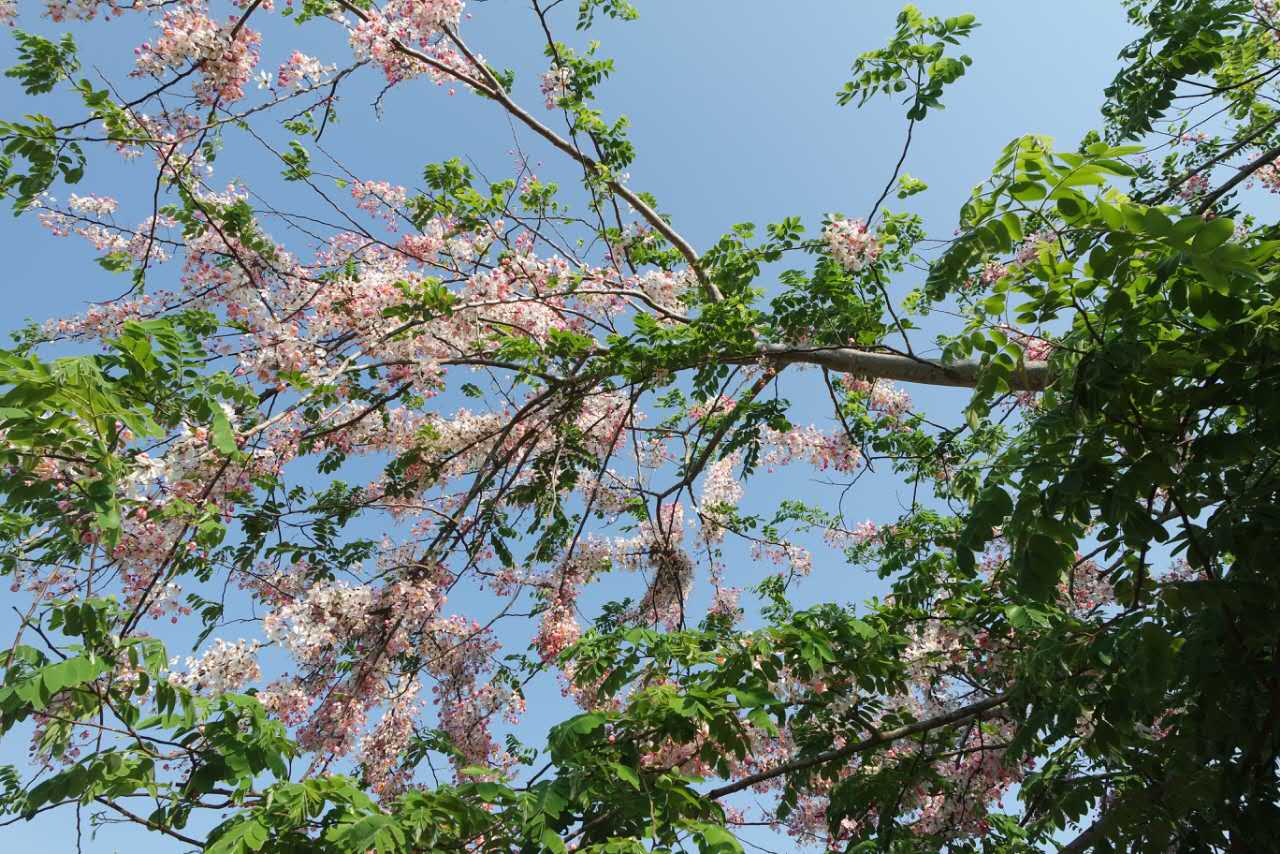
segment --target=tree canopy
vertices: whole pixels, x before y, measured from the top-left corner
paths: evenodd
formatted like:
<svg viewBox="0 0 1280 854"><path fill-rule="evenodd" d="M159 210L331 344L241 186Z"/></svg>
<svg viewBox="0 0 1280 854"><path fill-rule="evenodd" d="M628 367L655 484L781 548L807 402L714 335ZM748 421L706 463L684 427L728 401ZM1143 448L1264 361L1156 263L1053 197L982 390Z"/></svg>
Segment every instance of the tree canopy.
<svg viewBox="0 0 1280 854"><path fill-rule="evenodd" d="M622 0L530 0L546 71L534 82L468 44L463 0L0 0L20 61L6 73L26 91L23 105L6 105L0 135L0 190L20 219L87 243L124 292L73 316L18 331L0 356L0 568L11 585L18 635L3 653L0 730L6 743L31 738L28 766L0 766L0 823L34 819L47 811L133 823L177 849L216 852L731 852L744 832L769 826L793 847L835 851L1272 851L1280 838L1280 226L1267 192L1280 192L1280 10L1265 0L1125 0L1137 37L1123 52L1096 129L1079 141L1014 138L982 176L944 239L931 238L913 204L927 184L903 171L915 135L923 134L974 61L964 51L975 16L935 17L908 5L882 47L856 57L834 107L900 103L906 125L902 155L864 216L735 225L708 248L626 174L636 155L625 119L595 100L614 70L603 46L581 34L604 18L631 20L645 8ZM324 135L358 75L479 100L574 167L577 186L540 181L527 162L495 183L460 158L424 165L409 187L381 173L375 138L366 163L342 163L324 153ZM895 477L913 496L875 521L850 520L825 494L785 497L778 468L818 469L854 489L864 473ZM18 27L41 16L108 40L103 18L144 16L158 24L114 81L84 69L72 30L47 38ZM794 594L816 561L859 567L878 575L886 595L800 607ZM559 685L565 697L562 719L537 743L515 736L535 682ZM113 157L150 161L155 179L121 199L91 192L96 166ZM962 412L913 405L914 384L964 387ZM275 182L236 179L239 151L272 165ZM818 396L826 426L804 426L789 395ZM332 56L292 51L291 35L322 31ZM769 564L764 582L742 589L743 563Z"/></svg>

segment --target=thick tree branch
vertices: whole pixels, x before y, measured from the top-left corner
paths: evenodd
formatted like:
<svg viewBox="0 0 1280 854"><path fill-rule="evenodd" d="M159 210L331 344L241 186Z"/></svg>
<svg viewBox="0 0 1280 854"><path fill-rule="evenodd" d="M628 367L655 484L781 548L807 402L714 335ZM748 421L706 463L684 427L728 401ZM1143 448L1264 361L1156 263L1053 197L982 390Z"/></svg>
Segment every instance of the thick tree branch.
<svg viewBox="0 0 1280 854"><path fill-rule="evenodd" d="M846 759L854 755L905 737L929 731L978 716L1007 702L1009 694L1005 693L960 708L950 713L894 729L880 732L866 739L844 747L801 758L743 778L731 784L714 789L707 793L706 797L715 800L777 777L831 762Z"/></svg>
<svg viewBox="0 0 1280 854"><path fill-rule="evenodd" d="M1105 816L1096 821L1074 839L1059 850L1059 854L1082 854L1093 849L1104 835L1106 820Z"/></svg>
<svg viewBox="0 0 1280 854"><path fill-rule="evenodd" d="M1224 196L1263 167L1275 161L1280 155L1280 146L1267 150L1238 170L1236 174L1203 199L1196 212L1201 216L1206 213Z"/></svg>
<svg viewBox="0 0 1280 854"><path fill-rule="evenodd" d="M835 372L920 384L971 388L976 385L981 367L975 360L946 364L940 361L912 356L868 351L849 348L806 348L783 345L767 345L759 357L778 364L804 363L818 365ZM1046 361L1027 361L1007 379L1013 391L1041 391L1049 385L1053 377Z"/></svg>

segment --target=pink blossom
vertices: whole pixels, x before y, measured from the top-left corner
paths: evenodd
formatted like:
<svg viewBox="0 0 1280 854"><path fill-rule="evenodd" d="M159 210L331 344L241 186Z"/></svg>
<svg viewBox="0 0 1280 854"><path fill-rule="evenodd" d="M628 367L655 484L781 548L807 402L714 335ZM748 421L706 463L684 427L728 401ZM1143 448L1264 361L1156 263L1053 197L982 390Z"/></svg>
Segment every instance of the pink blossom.
<svg viewBox="0 0 1280 854"><path fill-rule="evenodd" d="M807 427L795 427L785 432L767 428L761 434L762 443L770 447L762 457L764 463L772 468L798 461L805 461L819 470L834 469L841 472L851 472L861 463L862 455L858 448L851 444L846 433L842 430L834 433L826 433L811 425Z"/></svg>
<svg viewBox="0 0 1280 854"><path fill-rule="evenodd" d="M161 77L166 71L180 69L189 64L199 64L201 79L195 88L198 99L206 104L239 100L258 60L259 34L242 25L232 38L238 19L231 18L221 26L205 15L199 3L189 3L164 13L162 21L157 24L161 29L161 34L154 44L147 42L135 49L136 63L134 74Z"/></svg>
<svg viewBox="0 0 1280 854"><path fill-rule="evenodd" d="M1042 249L1048 249L1058 240L1058 236L1055 232L1046 229L1034 233L1026 237L1015 254L1013 262L1020 265L1024 265L1036 260L1039 256Z"/></svg>
<svg viewBox="0 0 1280 854"><path fill-rule="evenodd" d="M572 70L564 66L556 66L543 73L540 79L540 90L544 97L546 109L555 109L561 101L569 96L569 84L572 80Z"/></svg>
<svg viewBox="0 0 1280 854"><path fill-rule="evenodd" d="M256 660L257 643L243 640L230 644L218 638L213 646L199 658L186 658L186 672L169 674L169 681L193 691L215 696L238 690L261 677L261 671Z"/></svg>
<svg viewBox="0 0 1280 854"><path fill-rule="evenodd" d="M907 392L885 380L868 380L852 375L845 375L840 382L849 390L866 398L868 409L882 414L890 419L896 419L910 411L911 399Z"/></svg>
<svg viewBox="0 0 1280 854"><path fill-rule="evenodd" d="M395 231L397 224L397 212L405 203L408 194L404 187L393 185L385 181L359 181L351 184L350 192L353 198L357 200L357 207L384 220L391 229Z"/></svg>
<svg viewBox="0 0 1280 854"><path fill-rule="evenodd" d="M319 60L295 50L287 62L281 64L277 72L275 84L279 89L301 89L323 83L336 66L323 66Z"/></svg>
<svg viewBox="0 0 1280 854"><path fill-rule="evenodd" d="M115 199L94 194L82 196L71 194L68 201L68 205L71 210L77 213L101 217L109 216L117 210L119 204Z"/></svg>
<svg viewBox="0 0 1280 854"><path fill-rule="evenodd" d="M734 469L740 461L741 456L740 452L735 452L708 465L703 482L699 513L704 525L703 536L706 542L713 543L721 541L724 536L724 523L728 517L727 511L731 511L743 497L743 487L734 475Z"/></svg>
<svg viewBox="0 0 1280 854"><path fill-rule="evenodd" d="M445 79L440 70L407 55L396 47L397 43L412 46L445 67L470 70L470 64L455 52L434 39L444 28L456 25L463 9L463 0L390 0L379 9L372 9L350 29L350 42L358 59L374 59L381 64L389 82L394 83L422 74L429 74L440 83Z"/></svg>
<svg viewBox="0 0 1280 854"><path fill-rule="evenodd" d="M1179 188L1178 193L1183 200L1190 202L1197 200L1208 192L1210 188L1209 176L1203 172L1198 172L1188 177Z"/></svg>
<svg viewBox="0 0 1280 854"><path fill-rule="evenodd" d="M838 219L830 222L824 230L823 235L832 257L846 270L854 273L859 272L866 266L875 262L882 249L881 245L869 232L865 223L858 219L850 220Z"/></svg>
<svg viewBox="0 0 1280 854"><path fill-rule="evenodd" d="M1280 193L1280 159L1260 168L1255 174L1258 181L1268 190L1273 193Z"/></svg>
<svg viewBox="0 0 1280 854"><path fill-rule="evenodd" d="M707 611L708 616L728 617L735 622L740 618L740 604L741 588L717 586L713 594L712 602Z"/></svg>

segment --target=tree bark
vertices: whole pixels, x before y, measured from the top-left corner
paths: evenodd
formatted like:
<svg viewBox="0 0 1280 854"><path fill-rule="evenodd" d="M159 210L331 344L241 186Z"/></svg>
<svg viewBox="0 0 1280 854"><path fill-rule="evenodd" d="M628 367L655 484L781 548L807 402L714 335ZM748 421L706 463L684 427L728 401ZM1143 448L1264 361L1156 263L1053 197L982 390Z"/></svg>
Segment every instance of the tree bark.
<svg viewBox="0 0 1280 854"><path fill-rule="evenodd" d="M837 372L918 384L973 388L977 382L980 366L975 360L946 364L938 360L897 354L866 351L850 348L805 348L782 345L767 345L761 353L762 358L781 364L804 363L818 365ZM1042 391L1053 379L1046 361L1027 361L1007 379L1013 391Z"/></svg>
<svg viewBox="0 0 1280 854"><path fill-rule="evenodd" d="M770 769L750 775L732 783L707 792L706 797L715 800L773 778L830 762L847 759L857 754L892 742L901 738L928 731L979 716L1007 702L1010 694L1004 693L957 709L949 713L898 728L877 733L861 741L814 755L793 760Z"/></svg>

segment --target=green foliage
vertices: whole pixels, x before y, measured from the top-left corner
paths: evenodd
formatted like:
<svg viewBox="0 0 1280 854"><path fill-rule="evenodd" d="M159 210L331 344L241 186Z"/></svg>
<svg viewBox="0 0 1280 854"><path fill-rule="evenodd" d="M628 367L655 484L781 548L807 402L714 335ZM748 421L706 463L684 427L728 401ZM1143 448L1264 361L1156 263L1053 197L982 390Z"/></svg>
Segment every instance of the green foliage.
<svg viewBox="0 0 1280 854"><path fill-rule="evenodd" d="M18 80L27 96L50 92L62 79L68 79L79 70L76 45L70 33L66 33L56 43L39 36L14 29L13 34L17 44L19 63L5 72L5 76Z"/></svg>
<svg viewBox="0 0 1280 854"><path fill-rule="evenodd" d="M958 57L945 56L947 45L957 45L977 27L975 16L968 14L948 18L926 17L914 5L907 5L898 16L896 34L886 47L866 52L857 58L852 68L855 77L837 93L837 102L842 105L855 101L860 106L877 94L907 94L907 119L921 121L930 110L942 110L941 95L944 87L961 78L972 61L966 54Z"/></svg>
<svg viewBox="0 0 1280 854"><path fill-rule="evenodd" d="M5 142L0 160L0 193L12 197L15 214L23 213L60 177L68 184L76 184L83 176L87 160L78 142L61 142L51 118L41 115L26 116L27 122L0 121L0 139ZM22 173L15 172L15 157L27 162L27 171Z"/></svg>
<svg viewBox="0 0 1280 854"><path fill-rule="evenodd" d="M1170 108L1180 85L1185 81L1218 69L1227 59L1233 39L1232 33L1252 8L1252 3L1242 0L1126 0L1130 21L1141 28L1141 34L1121 52L1121 59L1128 62L1105 92L1108 100L1102 112L1109 122L1112 139L1133 139L1152 130L1154 122L1163 117Z"/></svg>
<svg viewBox="0 0 1280 854"><path fill-rule="evenodd" d="M578 14L578 30L588 29L593 23L596 12L601 11L608 17L625 21L636 20L639 16L638 10L627 0L580 0Z"/></svg>
<svg viewBox="0 0 1280 854"><path fill-rule="evenodd" d="M283 173L285 180L290 181L305 180L311 176L310 161L310 153L296 140L289 140L289 150L280 157L287 166Z"/></svg>
<svg viewBox="0 0 1280 854"><path fill-rule="evenodd" d="M898 182L897 198L904 199L927 190L928 186L924 181L903 173Z"/></svg>

